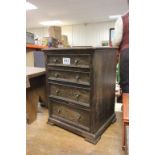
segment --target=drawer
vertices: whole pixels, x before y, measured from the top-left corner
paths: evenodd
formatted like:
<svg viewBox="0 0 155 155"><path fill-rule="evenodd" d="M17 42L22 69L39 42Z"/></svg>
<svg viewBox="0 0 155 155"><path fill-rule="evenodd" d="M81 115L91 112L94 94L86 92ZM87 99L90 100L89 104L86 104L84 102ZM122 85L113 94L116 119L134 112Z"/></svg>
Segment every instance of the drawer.
<svg viewBox="0 0 155 155"><path fill-rule="evenodd" d="M49 55L47 61L47 65L52 66L64 66L73 67L86 68L90 68L91 62L91 55L89 54L73 54L75 55L67 54L63 54L65 55L59 54L51 54L53 55Z"/></svg>
<svg viewBox="0 0 155 155"><path fill-rule="evenodd" d="M57 101L51 100L49 105L50 107L49 106L50 113L52 117L56 117L56 118L68 123L69 123L82 128L86 130L89 130L90 126L90 115L88 111L84 111L84 110L71 107Z"/></svg>
<svg viewBox="0 0 155 155"><path fill-rule="evenodd" d="M67 70L63 71L65 70L56 70L52 69L54 70L49 70L48 73L48 79L52 80L56 80L60 81L69 82L80 84L86 85L90 85L90 73L88 72L83 72L77 71Z"/></svg>
<svg viewBox="0 0 155 155"><path fill-rule="evenodd" d="M90 89L88 88L77 87L70 85L57 84L55 83L50 82L50 95L51 95L55 97L61 98L72 102L72 101L81 102L87 104L91 103L90 102Z"/></svg>

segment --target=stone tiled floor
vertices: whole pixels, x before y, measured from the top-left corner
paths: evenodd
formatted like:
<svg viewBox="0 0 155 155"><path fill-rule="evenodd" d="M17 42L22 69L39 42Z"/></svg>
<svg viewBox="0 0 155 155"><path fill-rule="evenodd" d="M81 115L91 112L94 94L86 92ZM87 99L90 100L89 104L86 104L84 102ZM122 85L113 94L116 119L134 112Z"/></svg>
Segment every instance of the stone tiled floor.
<svg viewBox="0 0 155 155"><path fill-rule="evenodd" d="M105 131L100 140L96 145L91 144L84 140L84 138L83 138L56 126L51 126L46 123L48 118L48 113L47 109L43 109L42 113L38 113L37 120L31 124L27 126L27 134L26 136L27 140L26 145L27 143L27 155L124 155L124 153L121 148L122 138L122 124L121 120L122 116L122 113L116 113L117 115L117 121L113 124Z"/></svg>

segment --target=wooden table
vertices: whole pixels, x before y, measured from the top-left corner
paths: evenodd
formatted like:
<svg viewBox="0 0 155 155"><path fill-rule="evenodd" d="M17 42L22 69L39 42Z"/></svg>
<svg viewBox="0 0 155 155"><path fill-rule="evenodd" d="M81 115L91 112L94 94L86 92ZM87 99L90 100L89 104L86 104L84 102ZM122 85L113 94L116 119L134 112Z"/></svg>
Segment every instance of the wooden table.
<svg viewBox="0 0 155 155"><path fill-rule="evenodd" d="M126 145L126 126L129 126L129 94L127 93L123 93L123 97L122 95L123 99L123 133L122 137L123 135L122 144L122 149L125 150L127 146Z"/></svg>
<svg viewBox="0 0 155 155"><path fill-rule="evenodd" d="M37 111L38 103L39 101L45 103L43 104L47 105L46 88L45 70L45 68L29 67L27 67L26 70L26 105L27 123L29 124L33 122L36 119L37 115Z"/></svg>

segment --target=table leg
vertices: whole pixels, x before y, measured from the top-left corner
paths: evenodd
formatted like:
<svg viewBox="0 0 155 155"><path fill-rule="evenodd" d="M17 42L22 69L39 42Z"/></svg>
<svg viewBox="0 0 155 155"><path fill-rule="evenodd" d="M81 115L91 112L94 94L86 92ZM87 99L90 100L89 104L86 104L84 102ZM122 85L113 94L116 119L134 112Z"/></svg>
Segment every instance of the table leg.
<svg viewBox="0 0 155 155"><path fill-rule="evenodd" d="M39 99L38 95L36 95L36 91L34 90L29 89L28 91L27 89L26 96L26 113L27 117L26 115L27 119L27 123L29 124L36 120L37 116L37 106Z"/></svg>

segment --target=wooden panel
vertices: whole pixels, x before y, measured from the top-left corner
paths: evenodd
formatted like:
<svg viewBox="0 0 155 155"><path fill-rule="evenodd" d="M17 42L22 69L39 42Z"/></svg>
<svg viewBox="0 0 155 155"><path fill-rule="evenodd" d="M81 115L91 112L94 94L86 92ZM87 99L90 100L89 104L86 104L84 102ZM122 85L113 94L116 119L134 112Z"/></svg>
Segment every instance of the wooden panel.
<svg viewBox="0 0 155 155"><path fill-rule="evenodd" d="M90 85L90 73L88 72L77 71L71 70L67 71L69 70L49 70L49 77L47 77L51 80L54 80L67 82L78 83L76 84Z"/></svg>
<svg viewBox="0 0 155 155"><path fill-rule="evenodd" d="M75 55L67 54L61 55L63 54L52 54L52 55L48 57L47 64L47 65L52 66L62 66L75 67L86 68L90 68L91 60L91 56L87 54ZM63 59L65 58L69 58L70 60L70 64L67 64L69 65L63 63Z"/></svg>
<svg viewBox="0 0 155 155"><path fill-rule="evenodd" d="M29 79L30 87L29 86L26 90L26 110L28 123L31 123L36 119L37 115L37 111L38 103L39 101L43 102L46 106L47 102L47 97L45 91L46 93L45 82L45 75L37 75L39 76L35 77Z"/></svg>
<svg viewBox="0 0 155 155"><path fill-rule="evenodd" d="M94 95L94 99L95 103L93 103L95 112L92 113L95 113L95 119L94 129L95 131L99 129L106 121L108 118L114 114L115 93L115 89L116 71L116 58L115 51L111 49L107 50L96 50L94 57L93 66L94 64L94 89L93 93Z"/></svg>
<svg viewBox="0 0 155 155"><path fill-rule="evenodd" d="M29 88L28 88L26 92L26 111L27 123L30 124L36 120L37 116L37 105L39 101L39 96L35 94L38 92L33 89Z"/></svg>
<svg viewBox="0 0 155 155"><path fill-rule="evenodd" d="M90 94L89 89L85 89L81 87L81 88L71 86L67 85L56 84L54 83L50 83L50 94L54 96L62 97L66 99L70 99L71 100L85 103L89 104L90 102Z"/></svg>
<svg viewBox="0 0 155 155"><path fill-rule="evenodd" d="M76 127L76 125L84 129L88 130L90 126L90 120L89 113L87 111L76 109L72 107L69 107L59 102L54 101L50 101L50 106L52 103L52 108L49 109L53 109L52 110L50 115L57 117L61 117L60 120L61 118L66 119L63 121L67 121L69 120L72 125L73 123Z"/></svg>

